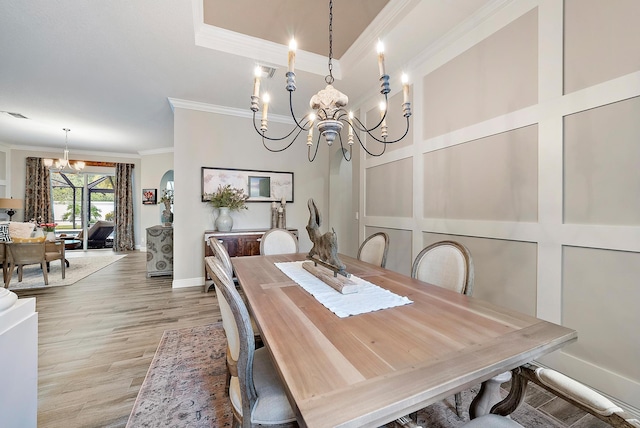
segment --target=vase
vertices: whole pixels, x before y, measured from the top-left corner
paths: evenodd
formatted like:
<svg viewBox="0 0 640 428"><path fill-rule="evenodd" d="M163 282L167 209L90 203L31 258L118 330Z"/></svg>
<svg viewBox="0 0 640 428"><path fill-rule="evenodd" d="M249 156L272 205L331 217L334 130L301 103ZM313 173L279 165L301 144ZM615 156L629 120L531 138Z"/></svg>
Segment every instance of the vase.
<svg viewBox="0 0 640 428"><path fill-rule="evenodd" d="M50 231L46 233L46 240L49 241L55 241L56 239L55 233L54 231Z"/></svg>
<svg viewBox="0 0 640 428"><path fill-rule="evenodd" d="M233 224L233 220L229 213L229 207L219 207L219 214L215 221L215 226L218 231L231 231Z"/></svg>

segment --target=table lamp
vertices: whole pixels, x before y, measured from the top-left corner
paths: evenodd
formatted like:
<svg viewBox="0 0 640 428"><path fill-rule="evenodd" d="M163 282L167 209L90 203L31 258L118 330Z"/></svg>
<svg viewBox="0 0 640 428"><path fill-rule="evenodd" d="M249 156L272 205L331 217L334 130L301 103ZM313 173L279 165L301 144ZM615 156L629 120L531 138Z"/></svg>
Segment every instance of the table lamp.
<svg viewBox="0 0 640 428"><path fill-rule="evenodd" d="M17 209L23 209L23 199L4 198L0 198L0 209L6 209L6 212L9 216L9 220L11 221L12 217L15 213Z"/></svg>

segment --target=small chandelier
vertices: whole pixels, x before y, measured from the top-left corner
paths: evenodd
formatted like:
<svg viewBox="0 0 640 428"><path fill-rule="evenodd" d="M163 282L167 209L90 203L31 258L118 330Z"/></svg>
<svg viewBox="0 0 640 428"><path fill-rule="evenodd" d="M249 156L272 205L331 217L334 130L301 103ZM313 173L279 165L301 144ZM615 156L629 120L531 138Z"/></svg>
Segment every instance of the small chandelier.
<svg viewBox="0 0 640 428"><path fill-rule="evenodd" d="M400 138L388 141L388 129L386 121L388 111L389 75L385 73L384 58L384 46L378 41L378 63L381 86L380 92L385 98L380 104L380 120L374 127L368 128L351 112L345 111L348 101L348 97L333 87L332 62L333 57L332 40L333 0L329 0L329 57L328 68L329 74L325 77L326 87L311 98L310 105L312 111L300 119L295 118L292 101L292 94L296 89L294 66L295 60L296 43L293 39L289 45L288 62L288 70L286 74L286 89L289 93L290 111L295 124L292 130L282 137L273 138L266 135L268 128L268 116L269 94L265 93L262 97L262 115L259 129L255 115L259 111L261 66L256 67L251 107L255 131L261 136L264 147L271 152L280 152L288 149L302 132L307 132L308 161L313 162L317 154L321 135L330 147L337 138L340 142L344 159L350 162L355 137L363 149L371 156L381 156L385 151L386 145L400 141L406 136L409 130L409 119L412 113L409 98L408 78L402 74L403 94L402 114L406 119L406 129ZM378 142L383 144L381 153L373 153L366 148L359 136L359 132L366 132L369 137ZM291 141L282 148L274 149L267 146L267 141L285 141L291 137ZM347 151L344 145L340 133L344 126L348 127ZM319 132L313 149L314 124ZM374 130L378 136L374 135Z"/></svg>
<svg viewBox="0 0 640 428"><path fill-rule="evenodd" d="M65 132L65 147L63 155L63 158L59 159L55 161L55 163L53 159L44 159L43 161L44 165L54 172L76 173L82 170L85 166L85 162L81 161L77 161L72 164L69 160L68 139L68 132L71 130L67 128L62 128Z"/></svg>

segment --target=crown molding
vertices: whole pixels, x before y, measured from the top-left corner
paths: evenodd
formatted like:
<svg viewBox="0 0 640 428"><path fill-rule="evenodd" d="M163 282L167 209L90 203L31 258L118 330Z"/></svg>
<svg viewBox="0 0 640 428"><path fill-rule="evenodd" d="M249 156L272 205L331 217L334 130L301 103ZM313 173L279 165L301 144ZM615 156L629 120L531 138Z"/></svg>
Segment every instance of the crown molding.
<svg viewBox="0 0 640 428"><path fill-rule="evenodd" d="M195 44L198 46L248 58L254 60L260 64L282 67L287 67L288 46L213 26L204 23L202 0L192 0L193 10ZM327 57L302 50L296 50L296 69L323 76L327 74ZM341 66L339 61L333 60L333 75L339 81L342 77Z"/></svg>
<svg viewBox="0 0 640 428"><path fill-rule="evenodd" d="M76 154L98 156L124 158L137 159L141 158L139 154L131 153L122 153L110 152L92 151L84 149L70 149L70 156L75 158L69 160L83 160L81 159L76 159ZM9 146L11 150L24 151L28 151L52 153L58 153L62 154L63 148L53 147L34 146L16 145L14 144ZM43 158L47 156L39 156Z"/></svg>
<svg viewBox="0 0 640 428"><path fill-rule="evenodd" d="M244 118L253 120L253 113L248 109L240 109L232 107L223 106L194 101L185 100L173 98L168 98L172 111L176 112L174 108L178 108L205 112ZM294 124L293 119L289 116L274 114L269 114L269 121L288 124Z"/></svg>
<svg viewBox="0 0 640 428"><path fill-rule="evenodd" d="M174 148L172 145L171 147L167 147L155 149L148 150L138 151L139 156L144 156L160 154L172 153L174 152Z"/></svg>
<svg viewBox="0 0 640 428"><path fill-rule="evenodd" d="M420 53L414 57L408 68L415 68L418 64L422 64L427 62L438 53L447 47L451 46L456 42L460 40L507 6L515 2L515 0L493 0L479 9L472 15L427 47ZM531 7L535 6L530 1Z"/></svg>
<svg viewBox="0 0 640 428"><path fill-rule="evenodd" d="M377 41L382 38L384 34L389 33L393 28L398 20L403 18L420 3L420 0L391 0L385 7L349 48L341 58L342 66L345 73L349 73L364 57L375 54L376 50Z"/></svg>

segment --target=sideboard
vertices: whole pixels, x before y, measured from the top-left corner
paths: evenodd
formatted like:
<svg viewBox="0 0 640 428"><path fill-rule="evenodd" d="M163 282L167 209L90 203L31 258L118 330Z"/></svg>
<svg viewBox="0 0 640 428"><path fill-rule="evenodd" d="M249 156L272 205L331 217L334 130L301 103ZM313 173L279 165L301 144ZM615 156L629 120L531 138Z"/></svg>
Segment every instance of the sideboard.
<svg viewBox="0 0 640 428"><path fill-rule="evenodd" d="M209 256L213 255L208 245L208 241L210 237L215 236L225 246L230 257L260 255L260 242L264 233L270 229L239 229L227 232L223 232L210 230L205 230L204 235L204 250L205 256ZM292 233L297 237L298 233L298 229L288 228L287 230Z"/></svg>
<svg viewBox="0 0 640 428"><path fill-rule="evenodd" d="M207 230L204 231L204 257L213 255L208 243L209 237L216 237L224 246L231 257L260 255L260 242L264 233L270 229L239 229L226 232ZM286 229L298 238L298 230L293 228Z"/></svg>

